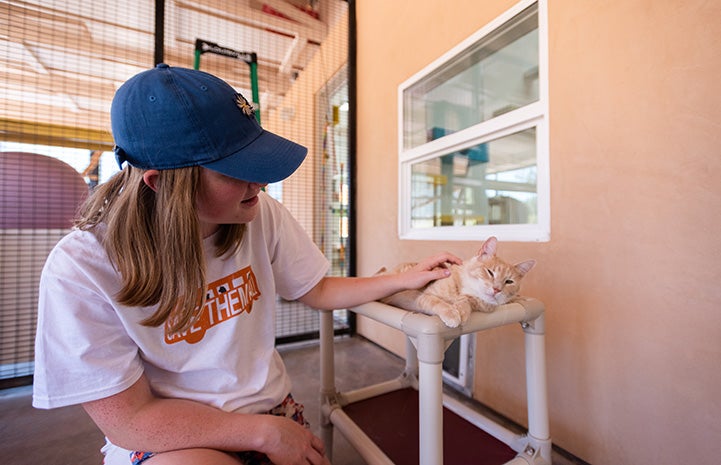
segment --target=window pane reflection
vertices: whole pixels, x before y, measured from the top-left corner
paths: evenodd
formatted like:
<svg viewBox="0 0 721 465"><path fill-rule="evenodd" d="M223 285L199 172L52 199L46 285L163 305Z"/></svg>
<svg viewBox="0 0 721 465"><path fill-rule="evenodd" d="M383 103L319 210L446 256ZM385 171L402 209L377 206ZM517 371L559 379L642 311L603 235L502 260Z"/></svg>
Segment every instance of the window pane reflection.
<svg viewBox="0 0 721 465"><path fill-rule="evenodd" d="M536 132L535 127L456 152L413 164L411 171L411 203L412 209L411 228L430 228L442 226L467 226L489 224L537 224L536 143Z"/></svg>
<svg viewBox="0 0 721 465"><path fill-rule="evenodd" d="M539 99L538 74L539 57L538 52L538 5L533 5L439 69L403 92L404 105L404 149L410 149L437 138L439 128L446 135L469 127L534 102Z"/></svg>

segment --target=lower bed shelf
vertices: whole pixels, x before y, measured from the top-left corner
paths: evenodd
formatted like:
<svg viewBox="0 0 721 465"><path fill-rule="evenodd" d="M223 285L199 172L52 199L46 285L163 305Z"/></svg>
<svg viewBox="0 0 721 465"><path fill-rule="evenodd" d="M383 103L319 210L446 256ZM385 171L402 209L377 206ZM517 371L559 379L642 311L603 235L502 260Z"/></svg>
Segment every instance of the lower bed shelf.
<svg viewBox="0 0 721 465"><path fill-rule="evenodd" d="M342 409L396 465L416 465L420 463L419 450L419 421L424 421L419 415L419 405L418 392L412 388L406 388L347 405ZM485 432L449 409L443 408L443 457L444 463L459 465L465 464L482 465L502 465L513 459L517 454L509 446Z"/></svg>

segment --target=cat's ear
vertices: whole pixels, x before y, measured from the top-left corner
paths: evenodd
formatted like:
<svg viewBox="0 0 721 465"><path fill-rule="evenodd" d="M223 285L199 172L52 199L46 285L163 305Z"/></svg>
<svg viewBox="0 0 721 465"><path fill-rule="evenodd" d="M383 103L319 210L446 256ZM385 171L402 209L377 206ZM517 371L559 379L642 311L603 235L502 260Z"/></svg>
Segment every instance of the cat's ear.
<svg viewBox="0 0 721 465"><path fill-rule="evenodd" d="M518 273L522 276L523 276L527 273L533 268L537 261L533 260L527 260L514 265L514 267Z"/></svg>
<svg viewBox="0 0 721 465"><path fill-rule="evenodd" d="M497 244L497 239L495 236L491 236L483 243L477 254L480 259L484 260L489 258L495 256L496 252Z"/></svg>

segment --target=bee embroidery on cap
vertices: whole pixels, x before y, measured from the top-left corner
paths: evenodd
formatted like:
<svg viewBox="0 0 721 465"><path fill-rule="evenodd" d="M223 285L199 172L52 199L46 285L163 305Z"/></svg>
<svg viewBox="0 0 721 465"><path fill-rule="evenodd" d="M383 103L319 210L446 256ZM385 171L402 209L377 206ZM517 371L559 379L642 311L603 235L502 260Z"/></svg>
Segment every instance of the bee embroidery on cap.
<svg viewBox="0 0 721 465"><path fill-rule="evenodd" d="M242 110L244 114L251 117L254 116L254 109L252 105L242 95L238 93L235 99L237 106Z"/></svg>

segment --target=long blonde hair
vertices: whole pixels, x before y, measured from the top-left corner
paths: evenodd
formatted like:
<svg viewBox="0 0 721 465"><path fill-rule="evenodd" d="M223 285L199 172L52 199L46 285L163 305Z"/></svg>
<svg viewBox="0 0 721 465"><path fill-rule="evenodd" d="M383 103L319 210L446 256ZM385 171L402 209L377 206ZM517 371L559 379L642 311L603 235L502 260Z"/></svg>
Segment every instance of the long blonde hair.
<svg viewBox="0 0 721 465"><path fill-rule="evenodd" d="M119 303L128 306L158 306L154 313L140 323L147 326L158 326L165 324L170 334L190 328L205 303L205 259L195 201L201 182L201 167L190 167L160 171L155 191L145 184L143 178L144 170L126 166L123 170L98 187L82 206L75 224L81 230L92 230L102 223L107 227L102 243L111 261L121 275L122 287L116 298ZM241 224L223 225L215 238L215 255L219 257L237 250L241 243L245 226Z"/></svg>

